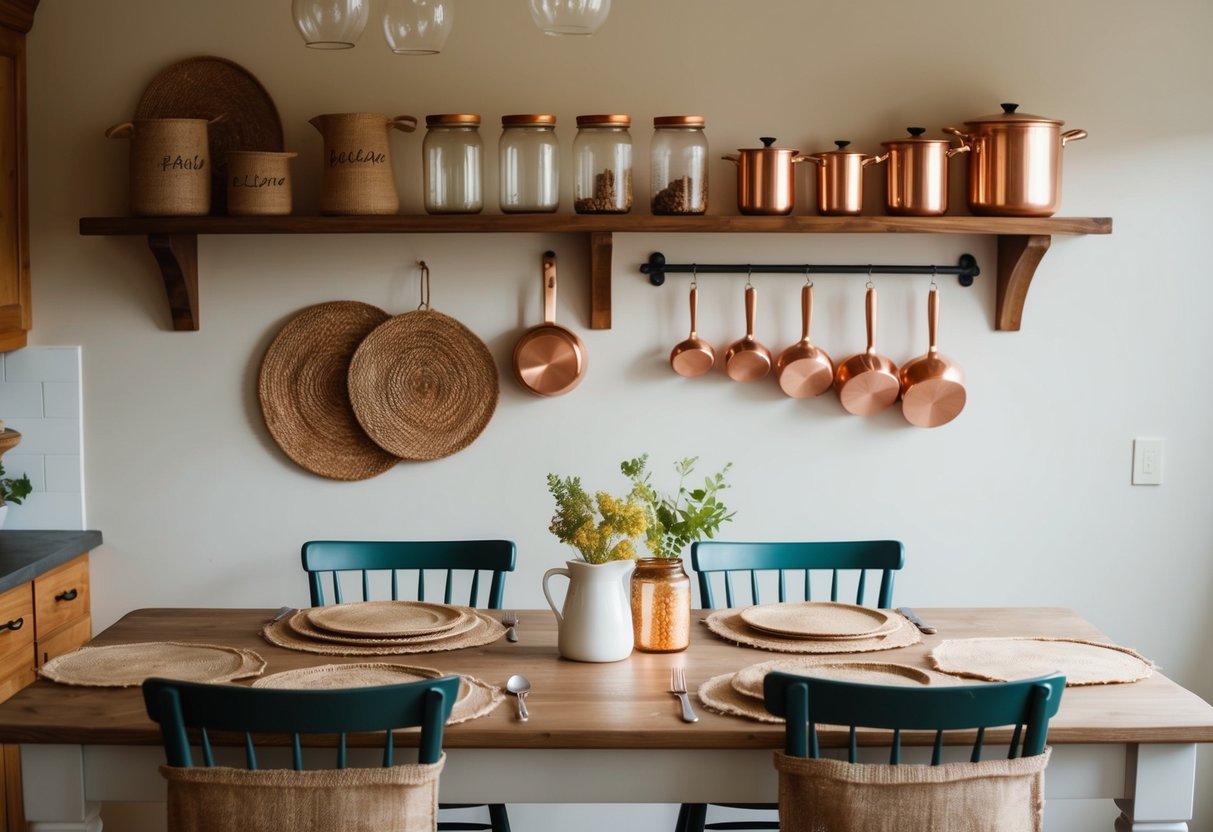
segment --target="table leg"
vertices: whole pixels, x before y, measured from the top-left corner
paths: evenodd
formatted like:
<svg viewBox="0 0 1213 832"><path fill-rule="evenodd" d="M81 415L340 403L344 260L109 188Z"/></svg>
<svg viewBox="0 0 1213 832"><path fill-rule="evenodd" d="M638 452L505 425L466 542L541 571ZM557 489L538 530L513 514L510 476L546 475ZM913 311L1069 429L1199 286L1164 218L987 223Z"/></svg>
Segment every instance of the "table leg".
<svg viewBox="0 0 1213 832"><path fill-rule="evenodd" d="M83 747L76 745L23 744L21 748L24 805L29 832L101 832L100 803L86 801L83 759Z"/></svg>
<svg viewBox="0 0 1213 832"><path fill-rule="evenodd" d="M1114 801L1122 813L1115 821L1115 832L1189 832L1188 822L1193 814L1196 755L1196 744L1142 744L1129 746L1126 762L1126 798Z"/></svg>

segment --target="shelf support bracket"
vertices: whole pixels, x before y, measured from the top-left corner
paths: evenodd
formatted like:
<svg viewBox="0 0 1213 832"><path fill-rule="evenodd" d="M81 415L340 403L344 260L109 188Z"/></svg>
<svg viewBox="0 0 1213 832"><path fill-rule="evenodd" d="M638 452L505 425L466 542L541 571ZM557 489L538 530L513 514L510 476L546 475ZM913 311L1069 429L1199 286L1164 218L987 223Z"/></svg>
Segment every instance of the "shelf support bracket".
<svg viewBox="0 0 1213 832"><path fill-rule="evenodd" d="M199 318L197 251L197 234L148 234L148 244L159 266L166 292L174 331L199 331Z"/></svg>
<svg viewBox="0 0 1213 832"><path fill-rule="evenodd" d="M590 329L611 329L612 325L612 285L613 231L595 231L589 233L590 259Z"/></svg>
<svg viewBox="0 0 1213 832"><path fill-rule="evenodd" d="M1030 285L1038 266L1051 243L1051 235L999 235L997 246L997 271L995 329L1003 331L1020 331L1023 308Z"/></svg>

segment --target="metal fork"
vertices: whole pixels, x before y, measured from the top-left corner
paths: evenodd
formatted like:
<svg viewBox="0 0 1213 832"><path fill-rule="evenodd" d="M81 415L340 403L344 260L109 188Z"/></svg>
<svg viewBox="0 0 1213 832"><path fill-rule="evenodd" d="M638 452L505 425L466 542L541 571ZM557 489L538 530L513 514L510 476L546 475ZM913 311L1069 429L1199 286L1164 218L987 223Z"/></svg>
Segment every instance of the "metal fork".
<svg viewBox="0 0 1213 832"><path fill-rule="evenodd" d="M682 719L686 722L693 723L698 721L698 717L692 710L687 691L684 668L676 666L672 668L670 688L671 693L679 698L682 709Z"/></svg>
<svg viewBox="0 0 1213 832"><path fill-rule="evenodd" d="M518 620L516 612L512 611L504 611L501 616L501 621L502 625L508 628L506 635L507 640L511 642L518 642L517 629Z"/></svg>

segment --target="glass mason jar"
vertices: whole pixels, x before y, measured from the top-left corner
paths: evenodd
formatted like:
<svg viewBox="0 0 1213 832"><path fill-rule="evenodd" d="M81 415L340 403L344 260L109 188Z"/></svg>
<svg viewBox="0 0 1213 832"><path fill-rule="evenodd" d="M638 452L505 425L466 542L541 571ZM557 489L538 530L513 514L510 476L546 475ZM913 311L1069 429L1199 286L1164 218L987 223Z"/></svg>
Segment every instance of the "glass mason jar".
<svg viewBox="0 0 1213 832"><path fill-rule="evenodd" d="M577 117L578 131L574 141L574 208L577 213L627 213L632 207L632 144L629 130L630 118L625 115L584 115Z"/></svg>
<svg viewBox="0 0 1213 832"><path fill-rule="evenodd" d="M483 143L479 134L480 116L472 114L441 114L426 116L427 133L423 141L423 162L425 189L424 209L431 214L463 213L472 214L479 213L483 207L482 179L483 175Z"/></svg>
<svg viewBox="0 0 1213 832"><path fill-rule="evenodd" d="M556 119L554 115L542 114L503 115L502 122L503 130L499 144L500 207L503 213L555 212L559 203L559 146L554 130Z"/></svg>
<svg viewBox="0 0 1213 832"><path fill-rule="evenodd" d="M689 646L691 610L690 580L683 568L682 560L678 558L643 558L638 560L631 578L631 602L635 649L657 653L683 651Z"/></svg>
<svg viewBox="0 0 1213 832"><path fill-rule="evenodd" d="M651 214L659 215L705 214L707 206L708 192L707 168L708 146L703 130L706 120L701 116L684 116L655 117L651 147L651 170L650 174Z"/></svg>

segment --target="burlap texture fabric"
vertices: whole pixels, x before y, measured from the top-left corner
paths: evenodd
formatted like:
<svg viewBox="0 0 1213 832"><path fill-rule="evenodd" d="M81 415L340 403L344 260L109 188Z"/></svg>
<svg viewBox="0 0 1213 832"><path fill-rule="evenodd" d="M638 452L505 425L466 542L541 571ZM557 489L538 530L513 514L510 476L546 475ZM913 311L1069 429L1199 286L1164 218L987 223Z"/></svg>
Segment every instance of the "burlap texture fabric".
<svg viewBox="0 0 1213 832"><path fill-rule="evenodd" d="M806 759L775 752L775 766L779 773L779 805L780 827L785 832L982 832L1041 832L1044 806L1043 775L1052 749L1043 754L1026 758L989 760L976 763L954 763L937 766L913 765L854 764L832 759Z"/></svg>
<svg viewBox="0 0 1213 832"><path fill-rule="evenodd" d="M1111 644L1075 639L1053 638L1004 637L945 640L931 650L927 658L937 670L959 676L999 682L1028 678L1059 672L1066 674L1066 687L1134 682L1152 675L1154 665L1147 659L1131 649Z"/></svg>
<svg viewBox="0 0 1213 832"><path fill-rule="evenodd" d="M506 629L498 620L479 612L475 612L476 626L467 632L436 639L425 636L412 641L402 640L398 643L386 644L365 640L366 644L350 644L315 640L296 631L291 624L292 616L264 625L261 634L265 640L278 646L299 651L328 655L359 656L408 654L453 650L489 644L504 636Z"/></svg>
<svg viewBox="0 0 1213 832"><path fill-rule="evenodd" d="M147 678L155 676L193 682L216 683L260 675L266 667L266 661L254 651L217 645L174 642L142 642L107 646L86 646L59 656L43 665L38 671L41 676L61 684L100 687L128 687L140 685Z"/></svg>
<svg viewBox="0 0 1213 832"><path fill-rule="evenodd" d="M167 809L167 832L282 832L289 829L322 832L428 832L436 828L439 777L445 762L445 755L437 763L400 765L386 768L357 768L296 771L287 769L247 770L223 767L205 768L159 767L168 784Z"/></svg>
<svg viewBox="0 0 1213 832"><path fill-rule="evenodd" d="M919 643L922 639L921 633L900 614L891 613L889 628L882 628L880 632L872 637L839 639L812 639L803 637L783 636L761 631L751 627L742 620L739 609L722 609L712 613L703 621L713 633L731 642L778 652L823 654L867 652L893 649Z"/></svg>

